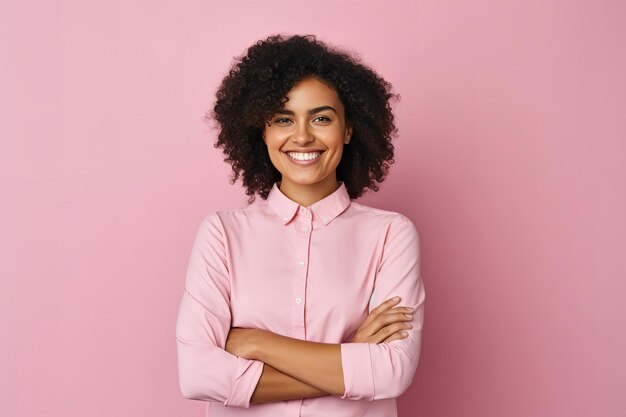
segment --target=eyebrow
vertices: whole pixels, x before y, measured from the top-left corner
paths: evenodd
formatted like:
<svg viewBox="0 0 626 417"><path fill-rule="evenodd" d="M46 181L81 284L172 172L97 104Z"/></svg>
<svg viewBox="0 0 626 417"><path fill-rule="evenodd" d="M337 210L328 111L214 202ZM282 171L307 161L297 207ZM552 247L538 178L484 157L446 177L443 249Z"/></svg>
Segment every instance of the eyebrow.
<svg viewBox="0 0 626 417"><path fill-rule="evenodd" d="M323 106L322 106L310 109L307 113L310 115L313 114L320 112L324 110L330 110L336 113L337 115L337 113L336 109L331 106L325 105ZM285 109L281 109L276 112L276 114L282 114L295 115L295 112L290 110Z"/></svg>

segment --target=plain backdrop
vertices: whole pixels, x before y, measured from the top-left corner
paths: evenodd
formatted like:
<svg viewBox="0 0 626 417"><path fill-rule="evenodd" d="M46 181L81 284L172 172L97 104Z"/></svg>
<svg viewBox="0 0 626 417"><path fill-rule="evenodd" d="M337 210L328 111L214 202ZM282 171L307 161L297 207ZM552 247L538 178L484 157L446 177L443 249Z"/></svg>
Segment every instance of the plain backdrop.
<svg viewBox="0 0 626 417"><path fill-rule="evenodd" d="M192 1L0 1L0 415L7 417L202 416L204 403L183 398L178 387L174 326L192 240L202 218L213 209L244 207L246 198L240 182L229 185L230 168L214 145L215 133L202 119L234 57L256 41L275 33L316 35L325 42L352 50L392 84L401 97L395 108L400 135L395 142L397 159L379 192L366 194L358 202L404 213L414 221L420 233L423 277L427 292L422 354L411 388L398 400L400 416L451 417L623 417L626 380L626 265L626 47L626 4L621 1Z"/></svg>

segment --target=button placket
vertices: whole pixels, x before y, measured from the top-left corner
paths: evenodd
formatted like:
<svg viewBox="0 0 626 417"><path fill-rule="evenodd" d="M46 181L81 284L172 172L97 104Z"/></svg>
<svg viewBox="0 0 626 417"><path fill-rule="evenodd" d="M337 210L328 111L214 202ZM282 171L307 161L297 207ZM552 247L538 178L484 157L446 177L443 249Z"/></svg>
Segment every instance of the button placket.
<svg viewBox="0 0 626 417"><path fill-rule="evenodd" d="M293 281L292 298L292 314L293 332L294 336L306 341L305 310L305 294L309 268L308 268L310 244L310 238L312 230L312 219L311 210L301 206L297 213L293 227L297 228L295 235L296 237L296 270L296 275Z"/></svg>

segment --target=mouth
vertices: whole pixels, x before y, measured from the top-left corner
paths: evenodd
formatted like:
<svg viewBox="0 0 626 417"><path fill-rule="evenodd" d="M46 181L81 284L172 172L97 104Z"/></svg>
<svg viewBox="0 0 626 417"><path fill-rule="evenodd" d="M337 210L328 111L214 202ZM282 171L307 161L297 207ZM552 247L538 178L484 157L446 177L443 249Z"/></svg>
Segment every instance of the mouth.
<svg viewBox="0 0 626 417"><path fill-rule="evenodd" d="M283 152L291 162L297 165L302 166L306 166L314 164L320 160L325 151L317 151L315 152L304 153L298 152Z"/></svg>

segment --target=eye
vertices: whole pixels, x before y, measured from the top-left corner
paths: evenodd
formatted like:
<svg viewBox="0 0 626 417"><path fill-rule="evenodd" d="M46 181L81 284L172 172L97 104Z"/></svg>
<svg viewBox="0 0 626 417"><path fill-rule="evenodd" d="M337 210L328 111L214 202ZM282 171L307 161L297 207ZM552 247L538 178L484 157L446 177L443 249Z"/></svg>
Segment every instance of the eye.
<svg viewBox="0 0 626 417"><path fill-rule="evenodd" d="M274 123L279 124L286 123L291 121L289 118L283 117L274 120ZM328 122L332 121L329 117L325 116L318 116L313 119L316 120L321 119L322 122Z"/></svg>

